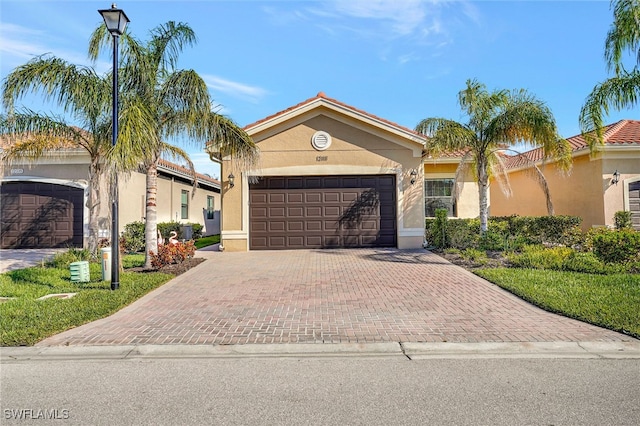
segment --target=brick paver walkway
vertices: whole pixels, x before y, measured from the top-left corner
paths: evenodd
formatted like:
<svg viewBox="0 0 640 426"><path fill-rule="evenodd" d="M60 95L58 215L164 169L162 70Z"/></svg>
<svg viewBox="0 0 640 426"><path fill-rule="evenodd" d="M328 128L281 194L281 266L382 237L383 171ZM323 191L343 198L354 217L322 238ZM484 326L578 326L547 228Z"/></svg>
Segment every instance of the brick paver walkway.
<svg viewBox="0 0 640 426"><path fill-rule="evenodd" d="M630 337L543 311L431 253L420 250L372 249L273 251L238 253L204 253L208 260L112 316L46 339L39 345L180 344L220 344L330 342L528 342L555 341L632 341Z"/></svg>

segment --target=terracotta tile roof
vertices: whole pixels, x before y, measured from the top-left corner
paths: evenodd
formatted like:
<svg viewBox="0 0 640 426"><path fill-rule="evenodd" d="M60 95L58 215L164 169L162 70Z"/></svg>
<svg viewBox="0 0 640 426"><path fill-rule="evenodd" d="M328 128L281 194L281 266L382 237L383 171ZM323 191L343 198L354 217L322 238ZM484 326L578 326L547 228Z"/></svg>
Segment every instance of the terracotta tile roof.
<svg viewBox="0 0 640 426"><path fill-rule="evenodd" d="M640 146L640 120L628 120L624 119L604 127L604 145L636 145ZM581 134L567 138L572 152L575 152L588 149L588 144ZM520 156L507 156L506 167L510 169L519 167L524 165L528 162ZM544 157L542 148L536 148L523 153L529 160L534 162L541 161Z"/></svg>
<svg viewBox="0 0 640 426"><path fill-rule="evenodd" d="M177 173L185 176L186 177L191 178L191 172L189 169L163 159L159 159L159 166L166 169ZM213 185L220 187L221 182L213 178L204 174L196 173L197 180Z"/></svg>
<svg viewBox="0 0 640 426"><path fill-rule="evenodd" d="M300 108L315 101L323 99L329 102L368 117L376 121L384 123L395 128L412 134L422 140L426 140L425 136L412 129L405 127L391 121L369 113L363 110L359 109L330 97L326 96L325 92L319 92L316 96L308 99L290 107L248 125L243 128L246 131L263 123Z"/></svg>

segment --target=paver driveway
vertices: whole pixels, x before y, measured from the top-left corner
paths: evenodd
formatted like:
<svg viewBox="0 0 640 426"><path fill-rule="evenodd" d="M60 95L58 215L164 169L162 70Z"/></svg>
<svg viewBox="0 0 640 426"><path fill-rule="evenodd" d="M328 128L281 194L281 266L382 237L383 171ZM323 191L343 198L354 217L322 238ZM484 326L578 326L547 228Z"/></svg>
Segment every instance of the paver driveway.
<svg viewBox="0 0 640 426"><path fill-rule="evenodd" d="M40 345L177 344L230 344L319 342L491 342L592 341L633 341L630 337L543 311L431 253L423 250L369 249L332 250L262 251L243 253L201 252L208 260L114 315L44 340Z"/></svg>

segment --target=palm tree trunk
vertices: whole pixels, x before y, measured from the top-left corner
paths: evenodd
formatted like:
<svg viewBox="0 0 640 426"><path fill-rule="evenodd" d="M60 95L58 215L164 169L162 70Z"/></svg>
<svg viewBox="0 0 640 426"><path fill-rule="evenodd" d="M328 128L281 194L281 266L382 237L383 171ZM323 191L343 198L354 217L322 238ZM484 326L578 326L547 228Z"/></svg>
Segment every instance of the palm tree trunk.
<svg viewBox="0 0 640 426"><path fill-rule="evenodd" d="M489 210L488 201L488 189L489 185L488 178L488 166L487 159L483 157L477 159L477 170L479 190L479 203L480 225L480 233L483 234L488 230L488 208Z"/></svg>
<svg viewBox="0 0 640 426"><path fill-rule="evenodd" d="M158 253L157 222L157 174L158 158L156 157L150 164L146 171L146 200L145 223L145 263L144 267L149 270L152 266L150 252Z"/></svg>
<svg viewBox="0 0 640 426"><path fill-rule="evenodd" d="M89 224L88 248L91 255L97 255L99 226L98 221L98 217L100 202L101 167L99 161L99 157L91 158L91 163L89 169L89 192L86 205L89 213Z"/></svg>

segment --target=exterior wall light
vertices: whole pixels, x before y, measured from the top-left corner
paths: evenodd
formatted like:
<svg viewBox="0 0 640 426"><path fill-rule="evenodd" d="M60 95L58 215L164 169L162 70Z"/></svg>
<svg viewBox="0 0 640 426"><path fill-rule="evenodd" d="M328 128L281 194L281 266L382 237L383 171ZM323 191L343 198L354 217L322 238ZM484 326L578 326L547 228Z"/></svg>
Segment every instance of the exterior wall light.
<svg viewBox="0 0 640 426"><path fill-rule="evenodd" d="M235 176L231 172L228 176L229 183L229 187L232 188L234 187L235 183Z"/></svg>
<svg viewBox="0 0 640 426"><path fill-rule="evenodd" d="M621 174L617 170L613 173L611 182L616 185L618 184Z"/></svg>
<svg viewBox="0 0 640 426"><path fill-rule="evenodd" d="M410 173L411 178L410 182L412 185L415 184L417 175L418 174L416 169L412 169Z"/></svg>

